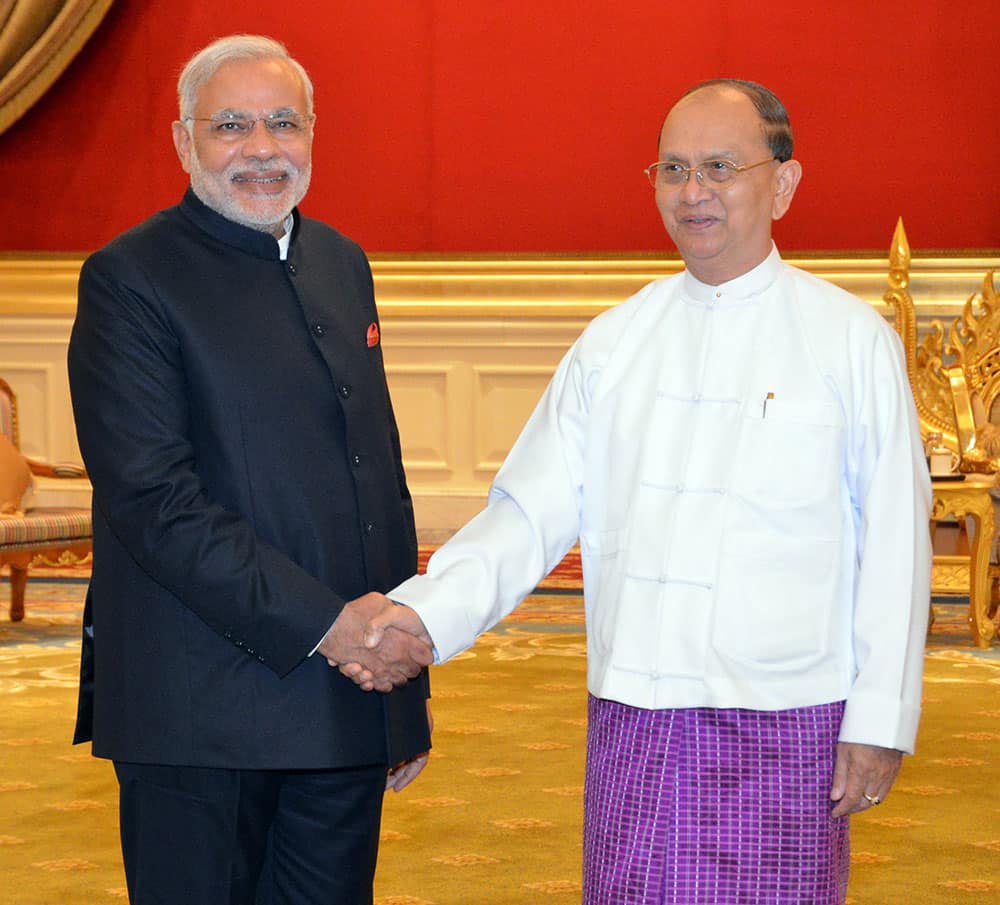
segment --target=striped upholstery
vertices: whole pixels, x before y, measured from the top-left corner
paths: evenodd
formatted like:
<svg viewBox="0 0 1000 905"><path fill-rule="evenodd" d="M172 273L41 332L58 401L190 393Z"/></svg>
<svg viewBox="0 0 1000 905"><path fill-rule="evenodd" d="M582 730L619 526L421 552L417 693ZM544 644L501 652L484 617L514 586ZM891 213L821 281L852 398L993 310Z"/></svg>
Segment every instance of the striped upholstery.
<svg viewBox="0 0 1000 905"><path fill-rule="evenodd" d="M46 508L27 511L23 517L9 518L0 517L0 546L9 549L28 549L37 545L48 547L61 541L71 541L84 539L92 537L91 511L84 509L68 508L64 509Z"/></svg>

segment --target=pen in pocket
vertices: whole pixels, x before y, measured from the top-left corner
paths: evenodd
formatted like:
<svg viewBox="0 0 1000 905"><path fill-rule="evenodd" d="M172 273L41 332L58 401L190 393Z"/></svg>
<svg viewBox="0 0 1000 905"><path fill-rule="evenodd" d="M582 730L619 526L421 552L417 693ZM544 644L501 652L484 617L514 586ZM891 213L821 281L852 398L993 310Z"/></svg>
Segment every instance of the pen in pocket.
<svg viewBox="0 0 1000 905"><path fill-rule="evenodd" d="M768 401L774 399L774 393L769 391L763 401L762 410L762 419L766 418L766 414Z"/></svg>

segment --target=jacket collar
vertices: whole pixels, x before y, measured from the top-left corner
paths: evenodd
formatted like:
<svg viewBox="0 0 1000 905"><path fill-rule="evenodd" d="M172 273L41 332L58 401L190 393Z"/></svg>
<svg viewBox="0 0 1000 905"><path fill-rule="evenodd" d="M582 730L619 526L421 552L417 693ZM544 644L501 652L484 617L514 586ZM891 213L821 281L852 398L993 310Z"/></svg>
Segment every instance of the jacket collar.
<svg viewBox="0 0 1000 905"><path fill-rule="evenodd" d="M683 272L683 290L685 295L696 302L720 304L731 304L748 300L764 292L777 280L782 268L782 260L773 242L770 254L756 267L734 279L718 285L711 285L701 282L688 271Z"/></svg>
<svg viewBox="0 0 1000 905"><path fill-rule="evenodd" d="M279 260L279 248L277 240L269 234L243 225L228 219L202 202L189 186L179 205L180 212L197 227L207 233L220 242L266 260ZM294 219L291 240L294 244L301 217L296 207L292 213Z"/></svg>

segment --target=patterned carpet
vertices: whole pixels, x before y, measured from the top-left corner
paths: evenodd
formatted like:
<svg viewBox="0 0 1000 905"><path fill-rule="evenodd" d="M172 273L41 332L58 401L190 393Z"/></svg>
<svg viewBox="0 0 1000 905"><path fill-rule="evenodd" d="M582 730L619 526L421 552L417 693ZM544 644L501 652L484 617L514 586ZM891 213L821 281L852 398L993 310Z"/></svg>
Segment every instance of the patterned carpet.
<svg viewBox="0 0 1000 905"><path fill-rule="evenodd" d="M376 905L510 905L541 902L565 905L578 902L585 704L585 652L578 561L571 560L507 619L458 659L434 670L435 749L426 772L409 790L387 797L376 891ZM80 614L86 579L49 574L30 579L26 621L12 626L6 619L7 582L0 580L0 702L0 905L102 905L126 900L116 833L115 782L109 765L68 744L74 712ZM916 758L908 758L894 792L881 808L854 820L850 905L909 905L927 903L991 905L1000 901L1000 786L994 773L1000 732L1000 646L982 653L971 646L964 604L940 603L928 647L925 682L925 712Z"/></svg>

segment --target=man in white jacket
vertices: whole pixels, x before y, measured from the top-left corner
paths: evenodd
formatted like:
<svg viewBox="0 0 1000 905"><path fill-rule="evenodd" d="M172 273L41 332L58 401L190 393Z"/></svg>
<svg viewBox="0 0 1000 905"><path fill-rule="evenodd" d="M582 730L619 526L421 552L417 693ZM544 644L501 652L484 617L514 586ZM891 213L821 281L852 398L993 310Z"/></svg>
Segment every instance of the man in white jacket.
<svg viewBox="0 0 1000 905"><path fill-rule="evenodd" d="M693 87L671 110L661 132L658 161L647 170L665 227L685 260L686 272L653 284L594 320L566 356L492 485L487 507L432 557L425 576L415 576L388 593L400 605L368 625L371 646L390 624L430 638L441 661L464 649L517 605L578 539L582 550L588 643L589 724L585 796L584 905L716 905L844 902L849 862L848 815L885 800L905 752L912 752L918 723L929 590L929 482L900 345L891 327L868 304L781 261L770 226L787 211L801 177L786 111L770 90L749 82L717 80ZM355 665L341 668L369 689L373 678Z"/></svg>

